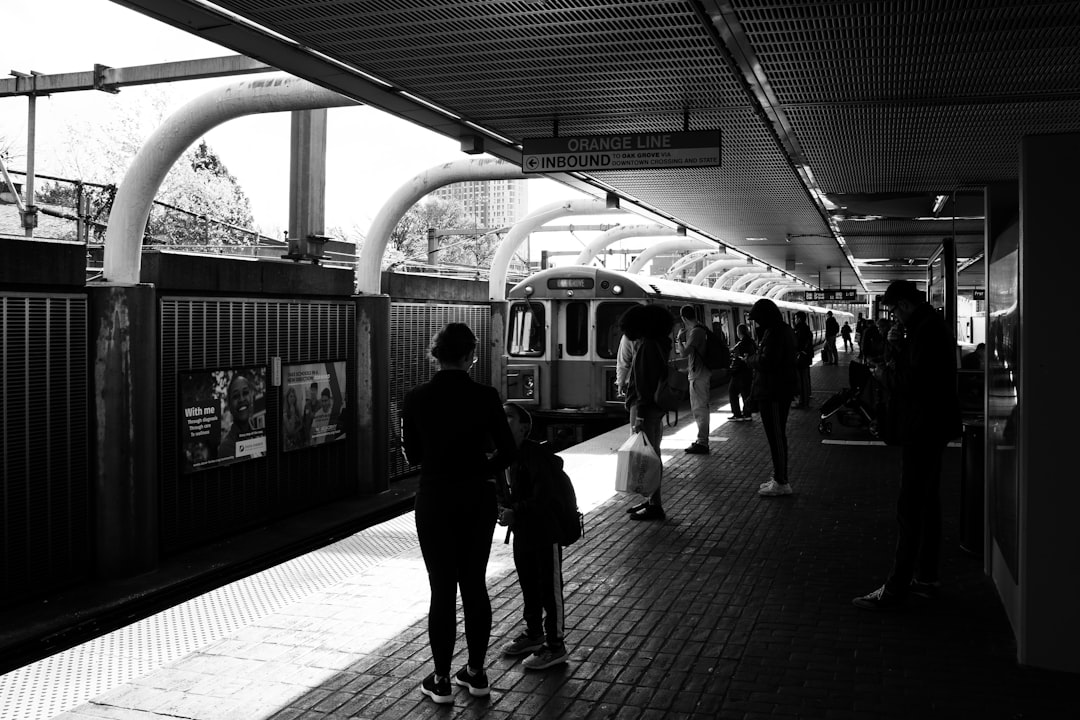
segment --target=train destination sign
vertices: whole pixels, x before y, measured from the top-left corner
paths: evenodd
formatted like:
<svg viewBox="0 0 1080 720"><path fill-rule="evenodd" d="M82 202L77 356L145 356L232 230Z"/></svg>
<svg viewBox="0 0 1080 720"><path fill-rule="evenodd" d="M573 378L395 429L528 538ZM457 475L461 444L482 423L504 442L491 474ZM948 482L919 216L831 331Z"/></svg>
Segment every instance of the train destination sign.
<svg viewBox="0 0 1080 720"><path fill-rule="evenodd" d="M804 296L804 300L808 302L813 301L853 301L857 300L857 290L853 289L828 289L816 291L805 291Z"/></svg>
<svg viewBox="0 0 1080 720"><path fill-rule="evenodd" d="M631 133L615 135L539 138L526 139L523 144L522 169L523 173L541 173L579 171L709 167L719 166L721 162L720 150L721 134L719 129L712 130L657 133Z"/></svg>

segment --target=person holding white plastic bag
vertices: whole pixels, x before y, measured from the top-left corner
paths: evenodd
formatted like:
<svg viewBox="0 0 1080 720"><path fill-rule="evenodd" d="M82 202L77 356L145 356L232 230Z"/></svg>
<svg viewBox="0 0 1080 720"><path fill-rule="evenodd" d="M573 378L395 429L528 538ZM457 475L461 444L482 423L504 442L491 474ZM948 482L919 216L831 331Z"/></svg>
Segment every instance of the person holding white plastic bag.
<svg viewBox="0 0 1080 720"><path fill-rule="evenodd" d="M620 321L622 333L631 341L641 341L632 361L628 383L625 404L630 414L630 422L632 433L643 432L659 456L665 411L655 403L656 389L667 372L667 365L672 346L671 332L675 320L667 308L657 305L641 305L626 311ZM661 488L658 487L646 502L628 508L632 520L663 520L665 516L661 500Z"/></svg>

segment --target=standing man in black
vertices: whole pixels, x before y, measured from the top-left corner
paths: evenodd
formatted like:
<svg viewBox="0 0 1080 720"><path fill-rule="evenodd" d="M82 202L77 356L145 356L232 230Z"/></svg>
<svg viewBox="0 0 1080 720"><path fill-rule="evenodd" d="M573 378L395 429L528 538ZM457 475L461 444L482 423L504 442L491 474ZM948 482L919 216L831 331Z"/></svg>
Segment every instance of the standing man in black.
<svg viewBox="0 0 1080 720"><path fill-rule="evenodd" d="M804 409L810 407L811 385L810 368L813 362L814 348L813 335L808 323L808 317L805 311L798 311L795 315L795 321L794 330L796 343L797 389L799 400L794 407Z"/></svg>
<svg viewBox="0 0 1080 720"><path fill-rule="evenodd" d="M904 606L910 593L933 599L940 593L939 564L942 523L940 493L940 477L944 450L948 442L961 433L961 418L956 389L956 341L943 318L925 299L912 281L900 280L890 284L882 299L898 320L889 330L887 340L892 349L891 362L874 370L875 374L886 386L888 393L886 420L882 432L885 442L902 446L901 484L897 507L898 536L893 567L884 585L870 593L852 600L858 608L870 610L891 609Z"/></svg>
<svg viewBox="0 0 1080 720"><path fill-rule="evenodd" d="M823 364L827 364L838 365L838 351L836 347L836 338L840 331L839 325L831 310L826 313L825 332L825 340L822 353L823 359Z"/></svg>

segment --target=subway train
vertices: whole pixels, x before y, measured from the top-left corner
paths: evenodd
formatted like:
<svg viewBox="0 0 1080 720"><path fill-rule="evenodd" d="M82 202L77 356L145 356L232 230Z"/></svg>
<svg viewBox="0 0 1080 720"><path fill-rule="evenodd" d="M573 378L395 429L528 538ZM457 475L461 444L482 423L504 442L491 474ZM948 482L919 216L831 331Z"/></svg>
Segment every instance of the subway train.
<svg viewBox="0 0 1080 720"><path fill-rule="evenodd" d="M738 323L752 325L746 317L759 296L587 266L564 266L539 271L514 286L507 295L504 365L505 375L504 397L527 407L534 417L536 434L561 447L582 441L626 421L626 411L616 386L616 359L620 338L619 319L634 304L656 303L668 308L677 319L682 305L695 305L701 318L731 346ZM787 321L793 325L795 311L806 310L816 345L823 342L827 308L776 300ZM840 325L855 320L848 311L832 310ZM727 369L714 370L713 386L727 382ZM684 371L687 360L673 355L673 359Z"/></svg>

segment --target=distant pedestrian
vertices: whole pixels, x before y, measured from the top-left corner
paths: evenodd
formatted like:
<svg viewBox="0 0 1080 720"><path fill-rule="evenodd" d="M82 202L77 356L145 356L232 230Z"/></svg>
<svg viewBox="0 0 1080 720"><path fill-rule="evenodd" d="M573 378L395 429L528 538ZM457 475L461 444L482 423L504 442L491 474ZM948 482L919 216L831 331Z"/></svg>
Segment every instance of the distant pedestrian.
<svg viewBox="0 0 1080 720"><path fill-rule="evenodd" d="M632 341L641 341L632 363L625 403L630 412L632 432L644 432L653 448L659 453L662 436L662 424L665 411L655 403L655 392L666 372L672 348L671 331L675 321L669 311L661 305L644 305L640 312L628 311L622 317L622 331ZM661 499L661 488L658 487L646 502L628 508L632 520L663 520L665 516Z"/></svg>
<svg viewBox="0 0 1080 720"><path fill-rule="evenodd" d="M748 358L756 352L756 344L752 338L749 326L745 324L738 324L736 331L738 339L730 352L731 359L729 375L729 401L732 414L729 418L734 421L752 421L750 394L753 372L748 363Z"/></svg>
<svg viewBox="0 0 1080 720"><path fill-rule="evenodd" d="M831 310L826 312L825 331L825 339L822 351L822 362L826 365L838 365L838 352L836 346L836 339L839 332L839 325Z"/></svg>
<svg viewBox="0 0 1080 720"><path fill-rule="evenodd" d="M858 608L870 610L892 609L904 606L910 593L935 600L940 592L939 568L942 522L940 479L944 449L948 442L961 432L961 419L956 387L956 342L944 319L924 298L913 282L899 279L889 286L882 299L899 320L888 331L889 362L875 370L875 375L887 388L887 420L882 427L882 434L887 443L902 447L900 489L897 505L898 536L892 569L884 584L872 592L852 600Z"/></svg>
<svg viewBox="0 0 1080 720"><path fill-rule="evenodd" d="M852 330L848 322L846 320L840 330L844 345L845 352L850 352L853 350L852 335Z"/></svg>
<svg viewBox="0 0 1080 720"><path fill-rule="evenodd" d="M797 380L796 390L799 399L794 407L802 409L810 408L811 386L810 368L813 362L814 350L813 334L809 326L806 312L798 311L795 315L795 323L794 330L796 342L796 358Z"/></svg>
<svg viewBox="0 0 1080 720"><path fill-rule="evenodd" d="M758 326L758 351L748 361L754 372L753 384L751 393L757 403L770 450L773 467L773 477L759 487L759 494L765 496L791 495L792 491L788 476L788 448L786 424L796 384L795 333L785 321L779 309L773 301L762 298L753 305L748 317Z"/></svg>
<svg viewBox="0 0 1080 720"><path fill-rule="evenodd" d="M859 347L858 358L861 362L864 358L863 343L864 345L864 332L868 322L864 317L862 313L858 313L856 322L854 338Z"/></svg>
<svg viewBox="0 0 1080 720"><path fill-rule="evenodd" d="M402 446L410 464L420 464L419 485L415 502L415 519L420 547L428 575L431 595L428 619L428 635L434 662L434 672L423 680L421 691L437 703L451 703L451 664L457 632L456 599L460 587L469 659L452 680L467 688L472 696L488 696L490 689L484 666L493 617L486 582L486 571L497 514L495 480L515 458L517 449L496 389L474 382L468 373L475 360L476 336L464 323L449 323L437 334L431 352L441 368L430 381L415 387L406 394L402 407Z"/></svg>
<svg viewBox="0 0 1080 720"><path fill-rule="evenodd" d="M562 568L562 549L557 538L557 521L552 512L552 499L558 477L562 472L563 460L544 445L531 440L532 418L524 408L514 403L504 403L504 410L518 448L518 457L508 470L506 483L501 483L499 524L509 527L513 534L513 558L522 594L525 631L502 649L507 656L529 655L522 663L528 669L544 669L567 662L568 654L564 638L565 613Z"/></svg>
<svg viewBox="0 0 1080 720"><path fill-rule="evenodd" d="M709 454L710 419L709 402L711 379L711 371L705 364L707 338L705 326L698 320L695 308L691 305L684 305L680 310L680 315L683 325L677 336L676 347L680 355L687 358L688 377L690 389L690 405L697 429L696 439L684 452L691 454Z"/></svg>

